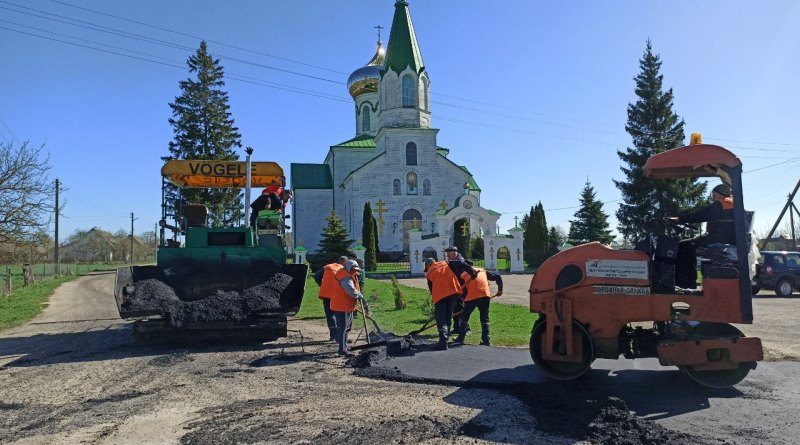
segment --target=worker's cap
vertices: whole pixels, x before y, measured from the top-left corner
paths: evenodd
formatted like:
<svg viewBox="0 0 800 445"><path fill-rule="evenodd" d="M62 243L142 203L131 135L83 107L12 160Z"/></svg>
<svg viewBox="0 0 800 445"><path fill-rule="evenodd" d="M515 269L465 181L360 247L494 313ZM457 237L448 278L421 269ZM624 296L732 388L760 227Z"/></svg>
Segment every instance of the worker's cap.
<svg viewBox="0 0 800 445"><path fill-rule="evenodd" d="M725 184L720 184L713 188L712 192L715 193L719 194L726 197L731 197L732 193L731 187Z"/></svg>
<svg viewBox="0 0 800 445"><path fill-rule="evenodd" d="M358 264L355 260L349 260L344 264L345 269L347 272L351 272L360 271L361 269Z"/></svg>
<svg viewBox="0 0 800 445"><path fill-rule="evenodd" d="M453 246L450 246L445 249L445 252L458 252L458 251L457 247Z"/></svg>
<svg viewBox="0 0 800 445"><path fill-rule="evenodd" d="M432 258L426 258L424 264L426 269L432 264L436 261Z"/></svg>

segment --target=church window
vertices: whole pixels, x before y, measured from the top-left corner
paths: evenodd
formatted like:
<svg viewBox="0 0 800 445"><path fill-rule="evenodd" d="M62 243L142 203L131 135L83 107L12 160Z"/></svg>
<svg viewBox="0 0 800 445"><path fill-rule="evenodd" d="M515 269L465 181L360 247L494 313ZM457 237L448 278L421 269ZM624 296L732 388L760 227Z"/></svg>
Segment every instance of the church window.
<svg viewBox="0 0 800 445"><path fill-rule="evenodd" d="M393 184L393 195L400 195L401 193L401 183L400 179L394 179Z"/></svg>
<svg viewBox="0 0 800 445"><path fill-rule="evenodd" d="M409 142L406 146L406 165L418 165L417 156L417 145L413 142Z"/></svg>
<svg viewBox="0 0 800 445"><path fill-rule="evenodd" d="M431 196L431 182L428 178L423 181L423 195Z"/></svg>
<svg viewBox="0 0 800 445"><path fill-rule="evenodd" d="M414 171L407 173L407 194L412 195L416 195L418 192L418 180L417 175Z"/></svg>
<svg viewBox="0 0 800 445"><path fill-rule="evenodd" d="M402 102L404 107L412 107L416 106L415 94L414 81L413 77L408 74L402 77Z"/></svg>
<svg viewBox="0 0 800 445"><path fill-rule="evenodd" d="M362 132L370 131L370 116L369 107L368 105L364 105L362 109Z"/></svg>

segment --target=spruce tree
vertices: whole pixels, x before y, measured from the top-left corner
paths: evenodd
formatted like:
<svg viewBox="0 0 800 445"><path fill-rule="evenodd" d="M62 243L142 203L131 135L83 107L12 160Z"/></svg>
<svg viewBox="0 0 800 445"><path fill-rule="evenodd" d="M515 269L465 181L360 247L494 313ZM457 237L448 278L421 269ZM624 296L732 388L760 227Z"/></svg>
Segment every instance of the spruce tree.
<svg viewBox="0 0 800 445"><path fill-rule="evenodd" d="M596 241L606 244L610 243L614 238L609 229L608 216L602 209L603 203L596 199L596 192L587 179L581 194L580 201L580 207L574 214L575 219L570 221L569 239L572 244L581 244Z"/></svg>
<svg viewBox="0 0 800 445"><path fill-rule="evenodd" d="M547 242L548 230L545 213L542 203L538 202L534 209L533 228L532 226L531 233L533 237L531 241L532 256L533 260L531 265L534 267L538 267L544 260L547 256Z"/></svg>
<svg viewBox="0 0 800 445"><path fill-rule="evenodd" d="M534 261L534 254L535 250L533 248L535 236L535 225L536 227L535 218L535 208L531 206L529 213L523 217L522 221L523 233L523 256L524 262L532 265Z"/></svg>
<svg viewBox="0 0 800 445"><path fill-rule="evenodd" d="M373 271L377 269L376 233L374 217L372 213L370 202L366 202L364 206L362 224L362 244L365 248L365 266L366 270Z"/></svg>
<svg viewBox="0 0 800 445"><path fill-rule="evenodd" d="M634 147L617 152L624 164L621 168L627 179L623 181L614 181L621 193L624 201L616 213L619 222L618 229L625 239L633 241L643 238L649 233L663 234L666 228L664 218L699 206L703 201L706 189L705 183L700 183L695 179L649 179L644 176L643 167L648 158L655 154L684 145L684 122L673 110L673 89L663 91L663 76L660 72L662 62L657 54L653 53L651 43L648 39L643 56L640 60L640 73L635 77L637 101L628 105L626 131L631 135Z"/></svg>
<svg viewBox="0 0 800 445"><path fill-rule="evenodd" d="M558 253L558 248L564 241L564 237L563 235L556 226L551 226L548 233L548 257Z"/></svg>
<svg viewBox="0 0 800 445"><path fill-rule="evenodd" d="M169 122L173 129L174 136L169 145L170 157L177 159L238 160L239 156L235 151L241 144L241 136L229 112L228 95L222 88L225 84L223 80L224 70L220 63L210 55L204 40L196 53L189 57L187 63L190 71L194 76L179 82L181 93L170 106L173 112ZM236 189L185 188L181 191L184 202L207 205L209 212L209 222L214 226L230 226L241 221L243 214L241 191ZM180 207L176 201L177 193L173 186L168 191L168 206L174 213Z"/></svg>
<svg viewBox="0 0 800 445"><path fill-rule="evenodd" d="M350 251L350 247L354 241L348 238L348 233L343 221L337 215L333 209L330 214L326 217L327 224L322 233L322 237L318 244L321 254L325 260L325 264L336 261L340 256L347 255Z"/></svg>

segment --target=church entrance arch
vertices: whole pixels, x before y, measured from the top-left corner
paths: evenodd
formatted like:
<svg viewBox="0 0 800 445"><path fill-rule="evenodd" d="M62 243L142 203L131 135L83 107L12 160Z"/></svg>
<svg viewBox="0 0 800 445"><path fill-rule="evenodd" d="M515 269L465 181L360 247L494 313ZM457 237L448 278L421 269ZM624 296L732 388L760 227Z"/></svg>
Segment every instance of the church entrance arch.
<svg viewBox="0 0 800 445"><path fill-rule="evenodd" d="M511 259L511 254L510 249L506 246L501 246L497 251L497 269L502 271L506 271L510 269Z"/></svg>
<svg viewBox="0 0 800 445"><path fill-rule="evenodd" d="M408 253L409 249L409 236L408 234L410 229L415 228L421 230L422 218L421 212L413 208L412 208L405 211L402 216L403 228L403 251Z"/></svg>
<svg viewBox="0 0 800 445"><path fill-rule="evenodd" d="M438 261L438 256L437 249L431 247L427 247L423 252L422 256L423 260L429 258L433 258L433 259Z"/></svg>

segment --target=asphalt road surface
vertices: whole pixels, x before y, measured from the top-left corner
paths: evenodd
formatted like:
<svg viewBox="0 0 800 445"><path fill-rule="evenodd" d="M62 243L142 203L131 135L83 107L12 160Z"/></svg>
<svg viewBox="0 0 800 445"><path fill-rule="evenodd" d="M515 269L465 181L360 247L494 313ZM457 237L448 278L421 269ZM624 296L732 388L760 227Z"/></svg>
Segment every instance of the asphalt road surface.
<svg viewBox="0 0 800 445"><path fill-rule="evenodd" d="M112 296L114 277L107 274L80 278L59 288L42 314L30 324L0 333L0 443L190 443L194 444L229 443L466 443L565 444L580 443L596 419L577 414L597 401L611 395L622 398L634 412L675 430L692 434L690 443L798 443L797 403L800 384L800 365L793 363L764 363L734 390L706 390L689 382L674 369L654 370L648 361L614 362L608 366L627 366L610 370L603 362L585 378L566 384L542 380L522 349L467 347L442 353L422 351L408 357L397 358L374 370L390 370L398 378L386 380L356 375L335 354L335 346L324 340L328 330L317 320L290 322L290 337L266 345L144 346L133 341L130 324L118 318Z"/></svg>

